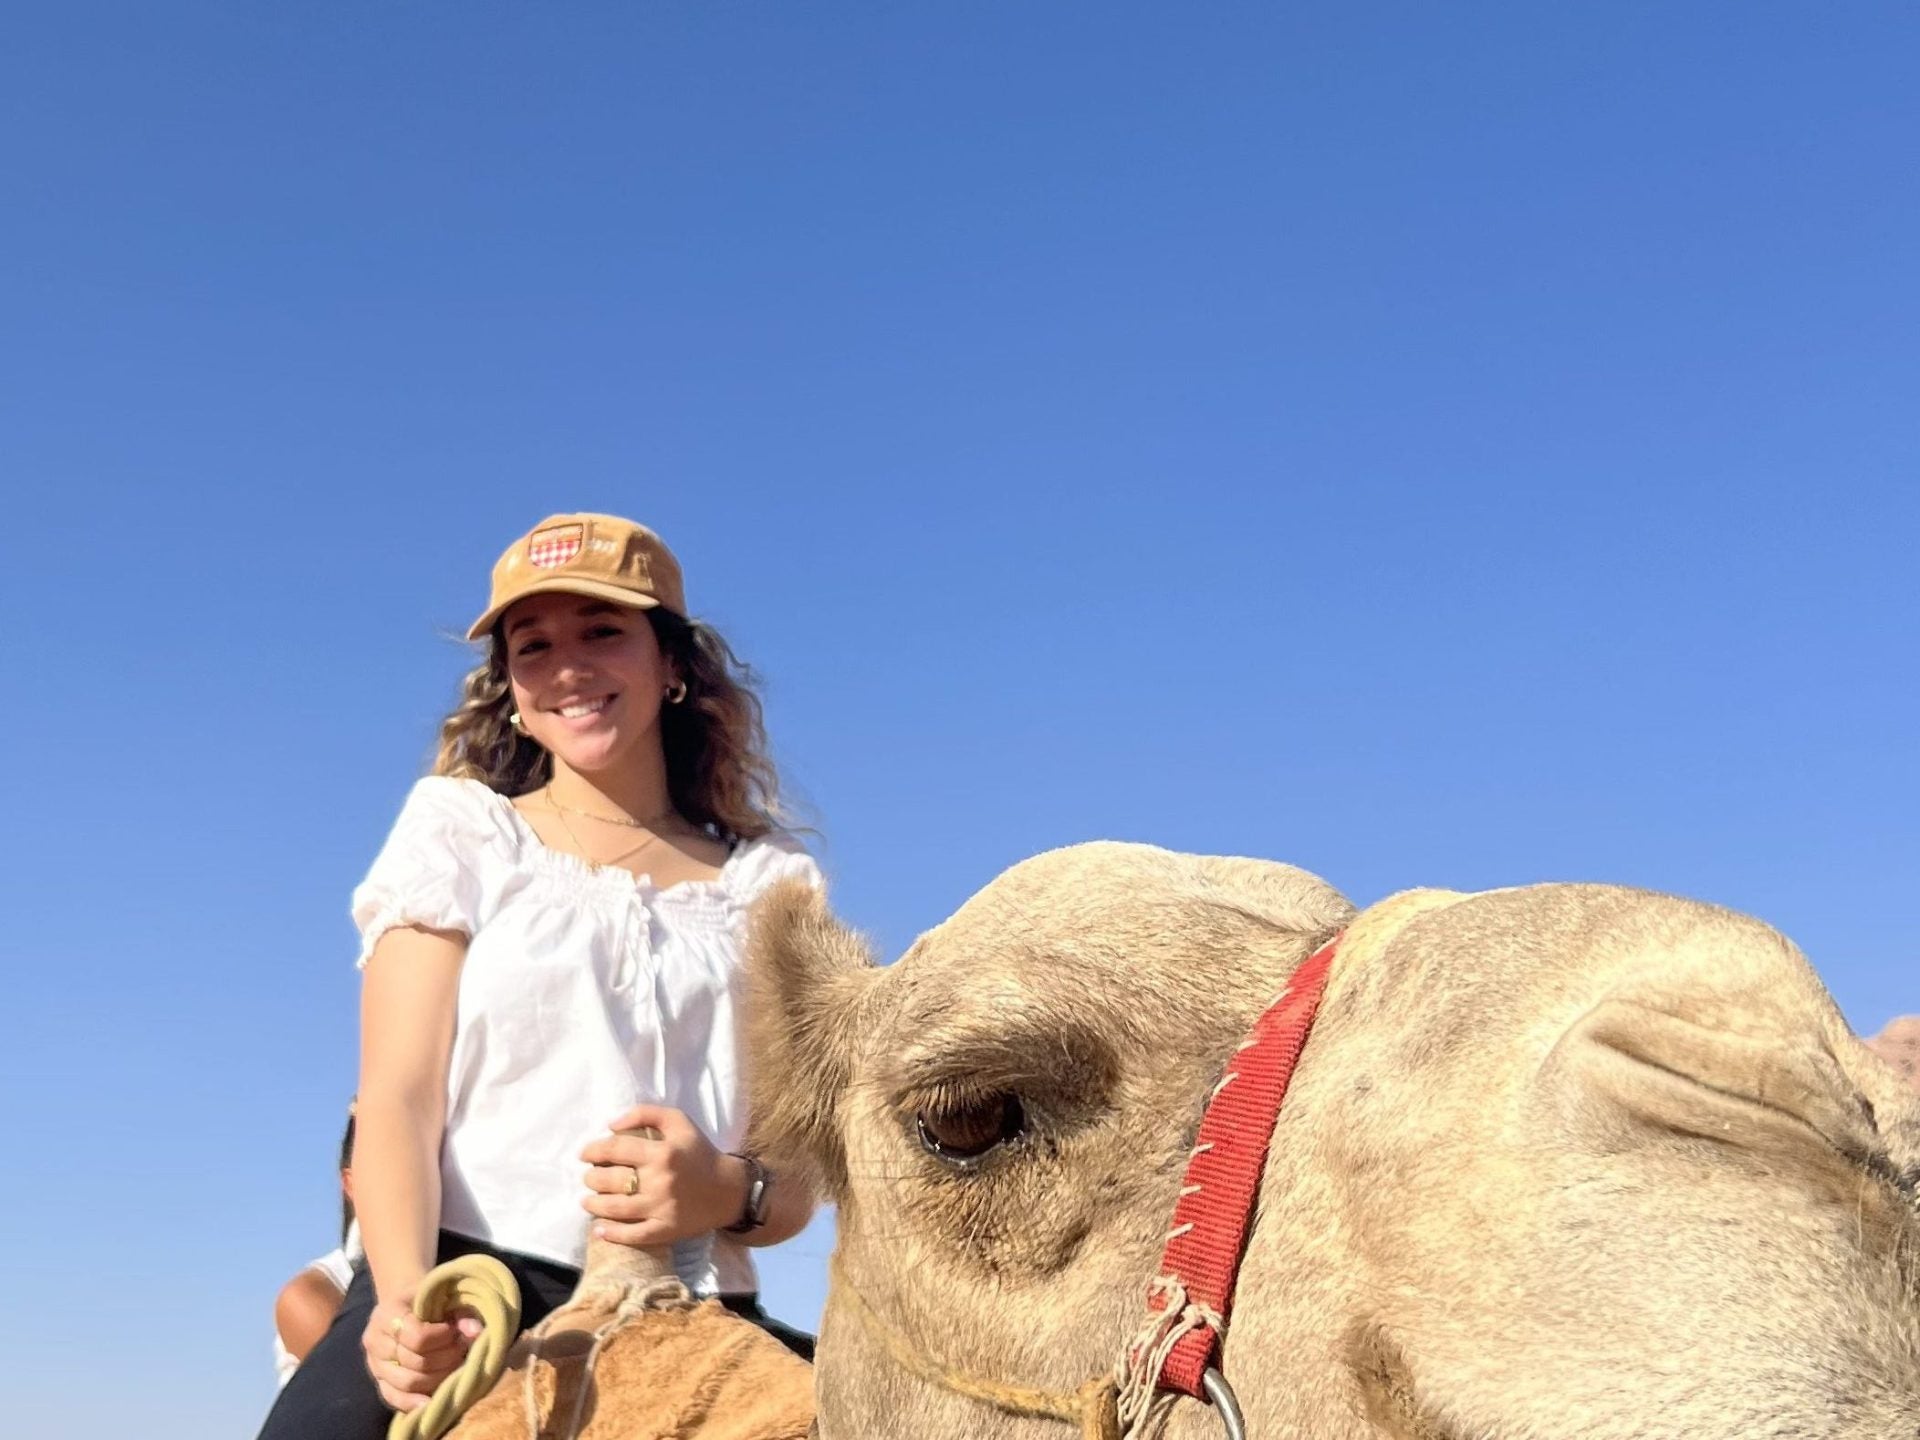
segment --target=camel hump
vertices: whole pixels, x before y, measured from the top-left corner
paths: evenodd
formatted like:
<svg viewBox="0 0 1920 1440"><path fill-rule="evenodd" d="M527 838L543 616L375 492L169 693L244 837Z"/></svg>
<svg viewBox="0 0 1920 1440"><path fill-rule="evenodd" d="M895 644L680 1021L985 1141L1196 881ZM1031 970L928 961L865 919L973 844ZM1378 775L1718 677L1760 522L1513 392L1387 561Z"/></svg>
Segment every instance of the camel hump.
<svg viewBox="0 0 1920 1440"><path fill-rule="evenodd" d="M1475 893L1433 888L1420 888L1400 892L1367 908L1350 925L1341 944L1341 958L1335 974L1360 970L1377 956L1412 923L1423 916L1452 906L1473 897Z"/></svg>
<svg viewBox="0 0 1920 1440"><path fill-rule="evenodd" d="M1891 1020L1879 1033L1865 1041L1867 1046L1896 1069L1909 1084L1920 1089L1920 1015L1904 1015Z"/></svg>

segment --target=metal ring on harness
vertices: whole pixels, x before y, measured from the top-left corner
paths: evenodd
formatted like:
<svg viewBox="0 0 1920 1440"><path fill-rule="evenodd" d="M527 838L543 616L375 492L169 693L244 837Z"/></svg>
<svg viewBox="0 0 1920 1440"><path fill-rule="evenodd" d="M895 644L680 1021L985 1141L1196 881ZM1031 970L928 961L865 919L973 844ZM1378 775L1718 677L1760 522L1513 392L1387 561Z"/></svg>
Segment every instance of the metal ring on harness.
<svg viewBox="0 0 1920 1440"><path fill-rule="evenodd" d="M1207 1399L1219 1415L1227 1440L1247 1440L1245 1422L1234 1390L1219 1369L1209 1366L1202 1375L1201 1385Z"/></svg>

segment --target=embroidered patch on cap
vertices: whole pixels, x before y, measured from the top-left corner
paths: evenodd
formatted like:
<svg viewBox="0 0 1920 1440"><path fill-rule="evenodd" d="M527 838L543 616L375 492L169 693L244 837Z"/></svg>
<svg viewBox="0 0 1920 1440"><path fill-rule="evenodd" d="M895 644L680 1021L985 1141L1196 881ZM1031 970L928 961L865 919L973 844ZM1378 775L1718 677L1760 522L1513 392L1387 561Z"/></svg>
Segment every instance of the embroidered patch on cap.
<svg viewBox="0 0 1920 1440"><path fill-rule="evenodd" d="M556 568L572 560L580 553L583 543L583 527L579 525L567 525L537 532L528 538L528 558L534 566L542 568Z"/></svg>

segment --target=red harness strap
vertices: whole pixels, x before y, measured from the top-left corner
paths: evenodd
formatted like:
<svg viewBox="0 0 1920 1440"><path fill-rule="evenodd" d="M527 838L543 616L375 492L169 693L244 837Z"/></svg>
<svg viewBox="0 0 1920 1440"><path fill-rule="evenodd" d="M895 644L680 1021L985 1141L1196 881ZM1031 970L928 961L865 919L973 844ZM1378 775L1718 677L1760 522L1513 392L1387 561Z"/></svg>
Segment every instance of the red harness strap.
<svg viewBox="0 0 1920 1440"><path fill-rule="evenodd" d="M1232 1057L1206 1109L1173 1216L1159 1275L1183 1287L1188 1300L1226 1323L1274 1128L1294 1071L1313 1023L1341 937L1336 937L1299 967L1280 996L1257 1020L1248 1039ZM1189 1331L1173 1346L1159 1380L1159 1389L1202 1398L1202 1376L1214 1362L1222 1337L1209 1321ZM1162 1312L1169 1301L1163 1283L1150 1294L1150 1308Z"/></svg>

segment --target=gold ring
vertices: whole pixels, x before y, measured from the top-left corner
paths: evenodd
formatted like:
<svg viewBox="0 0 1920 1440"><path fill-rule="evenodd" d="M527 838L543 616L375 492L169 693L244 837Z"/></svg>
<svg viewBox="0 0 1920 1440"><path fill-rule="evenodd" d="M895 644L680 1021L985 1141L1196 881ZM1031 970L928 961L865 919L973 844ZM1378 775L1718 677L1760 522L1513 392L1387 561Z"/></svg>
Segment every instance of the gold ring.
<svg viewBox="0 0 1920 1440"><path fill-rule="evenodd" d="M640 1177L637 1167L629 1167L630 1174L625 1189L625 1194L629 1196L635 1195L639 1187Z"/></svg>
<svg viewBox="0 0 1920 1440"><path fill-rule="evenodd" d="M389 1333L397 1340L404 1327L405 1315L396 1314L389 1320Z"/></svg>

